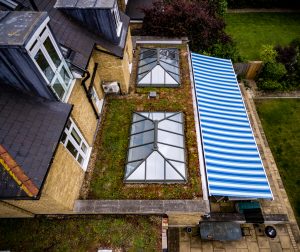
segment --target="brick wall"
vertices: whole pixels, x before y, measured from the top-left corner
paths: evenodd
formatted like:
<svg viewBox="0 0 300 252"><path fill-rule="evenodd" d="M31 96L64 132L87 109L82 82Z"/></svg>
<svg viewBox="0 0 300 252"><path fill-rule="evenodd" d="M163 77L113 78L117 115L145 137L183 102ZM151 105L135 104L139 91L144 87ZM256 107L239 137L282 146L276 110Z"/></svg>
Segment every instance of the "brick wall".
<svg viewBox="0 0 300 252"><path fill-rule="evenodd" d="M109 54L105 52L94 50L92 57L93 61L99 63L99 75L101 76L101 80L107 82L113 81L117 81L120 85L121 91L123 93L128 93L129 87L130 74L129 69L129 64L132 63L133 56L132 51L132 43L130 29L128 32L126 44L124 50L124 54L123 58L119 58L113 55Z"/></svg>
<svg viewBox="0 0 300 252"><path fill-rule="evenodd" d="M39 200L6 200L6 202L20 208L35 214L63 214L72 213L73 206L75 201L79 196L79 192L84 178L84 172L81 168L77 162L70 153L66 150L62 144L59 144L55 157L52 164ZM0 214L1 212L1 206L0 208Z"/></svg>
<svg viewBox="0 0 300 252"><path fill-rule="evenodd" d="M18 208L5 202L1 201L0 202L0 218L19 218L34 217L34 215L33 214Z"/></svg>
<svg viewBox="0 0 300 252"><path fill-rule="evenodd" d="M69 103L74 105L71 115L81 132L90 146L92 145L94 136L96 130L97 124L97 120L91 105L89 102L84 89L82 85L81 84L81 80L77 80L75 84L68 102Z"/></svg>

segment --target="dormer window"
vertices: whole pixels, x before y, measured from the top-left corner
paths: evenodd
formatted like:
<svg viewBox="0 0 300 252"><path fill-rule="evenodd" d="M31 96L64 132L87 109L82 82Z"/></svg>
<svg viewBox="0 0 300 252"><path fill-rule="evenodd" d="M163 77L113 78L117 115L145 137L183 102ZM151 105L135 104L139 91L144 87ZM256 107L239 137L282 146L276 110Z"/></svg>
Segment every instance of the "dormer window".
<svg viewBox="0 0 300 252"><path fill-rule="evenodd" d="M39 28L36 33L26 46L26 48L29 52L29 54L37 67L40 71L42 75L45 79L58 98L63 101L67 95L70 84L73 79L71 72L61 52L52 35L50 30L47 25Z"/></svg>
<svg viewBox="0 0 300 252"><path fill-rule="evenodd" d="M116 28L117 36L119 37L121 33L122 25L122 23L120 17L118 6L119 5L115 4L114 8L111 10L114 22Z"/></svg>

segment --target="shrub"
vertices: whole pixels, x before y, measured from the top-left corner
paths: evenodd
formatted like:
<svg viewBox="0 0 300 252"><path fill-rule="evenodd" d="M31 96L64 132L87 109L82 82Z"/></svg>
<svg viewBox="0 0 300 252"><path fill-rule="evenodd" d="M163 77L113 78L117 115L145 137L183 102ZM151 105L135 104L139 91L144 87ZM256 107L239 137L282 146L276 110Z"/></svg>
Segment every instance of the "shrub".
<svg viewBox="0 0 300 252"><path fill-rule="evenodd" d="M277 53L276 61L281 63L285 65L286 69L290 72L293 72L294 68L293 66L297 63L297 47L291 45L285 47L278 45L275 47L275 49Z"/></svg>
<svg viewBox="0 0 300 252"><path fill-rule="evenodd" d="M229 42L225 44L223 44L219 43L212 46L209 50L211 56L215 56L218 57L231 59L234 63L243 61L242 57L241 57L237 48L234 42Z"/></svg>
<svg viewBox="0 0 300 252"><path fill-rule="evenodd" d="M276 61L277 53L275 49L274 49L272 45L263 45L261 50L260 53L260 59L265 63L271 62L275 62Z"/></svg>
<svg viewBox="0 0 300 252"><path fill-rule="evenodd" d="M273 91L282 89L282 86L278 81L274 80L264 80L259 82L258 81L257 85L260 90Z"/></svg>
<svg viewBox="0 0 300 252"><path fill-rule="evenodd" d="M222 17L224 16L227 11L227 0L210 0L211 4L215 6L215 10L218 15Z"/></svg>
<svg viewBox="0 0 300 252"><path fill-rule="evenodd" d="M187 36L190 41L190 46L192 50L199 52L205 51L213 45L218 43L225 44L231 41L231 39L225 32L225 22L216 13L216 6L209 1L201 0L195 1L175 0L169 1L163 0L158 2L154 2L151 8L143 10L145 14L143 25L143 35L178 37Z"/></svg>
<svg viewBox="0 0 300 252"><path fill-rule="evenodd" d="M265 80L271 80L278 81L283 78L282 77L286 75L287 72L284 65L281 63L273 62L269 62L265 64L262 71L260 75L260 78L262 78Z"/></svg>

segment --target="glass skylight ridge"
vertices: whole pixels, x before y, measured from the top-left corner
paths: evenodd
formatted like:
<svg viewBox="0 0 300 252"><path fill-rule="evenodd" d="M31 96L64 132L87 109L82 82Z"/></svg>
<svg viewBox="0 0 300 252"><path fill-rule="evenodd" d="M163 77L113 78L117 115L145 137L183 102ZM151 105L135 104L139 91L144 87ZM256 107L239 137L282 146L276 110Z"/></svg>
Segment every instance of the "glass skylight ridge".
<svg viewBox="0 0 300 252"><path fill-rule="evenodd" d="M141 48L140 57L138 65L138 72L137 85L142 87L144 86L167 87L176 87L180 85L179 55L179 52L177 48Z"/></svg>
<svg viewBox="0 0 300 252"><path fill-rule="evenodd" d="M183 115L181 112L134 112L130 134L130 139L127 159L127 163L125 169L125 182L166 182L168 183L185 182L187 177L186 172L185 143L184 138Z"/></svg>

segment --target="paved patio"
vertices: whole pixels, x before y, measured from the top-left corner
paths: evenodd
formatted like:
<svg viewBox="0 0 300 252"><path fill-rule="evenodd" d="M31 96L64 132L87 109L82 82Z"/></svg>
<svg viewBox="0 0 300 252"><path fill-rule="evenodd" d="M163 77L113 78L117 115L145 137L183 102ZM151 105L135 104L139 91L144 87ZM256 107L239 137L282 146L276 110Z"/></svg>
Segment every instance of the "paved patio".
<svg viewBox="0 0 300 252"><path fill-rule="evenodd" d="M249 236L244 236L241 240L237 241L228 242L212 241L207 241L201 240L197 233L197 229L193 228L192 234L187 233L184 228L179 229L179 247L171 251L194 252L210 252L215 251L222 252L265 252L270 251L274 252L289 251L296 251L293 247L288 230L286 225L274 225L277 231L277 236L273 239L266 237L263 232L264 226L260 226L256 227L253 225L248 224L244 224L241 226L249 228L250 232Z"/></svg>

